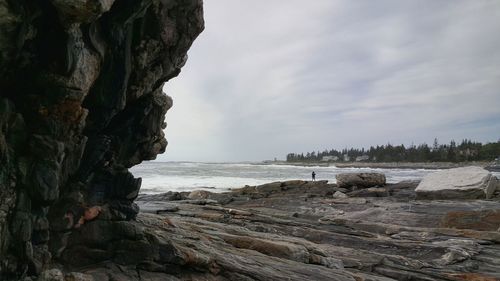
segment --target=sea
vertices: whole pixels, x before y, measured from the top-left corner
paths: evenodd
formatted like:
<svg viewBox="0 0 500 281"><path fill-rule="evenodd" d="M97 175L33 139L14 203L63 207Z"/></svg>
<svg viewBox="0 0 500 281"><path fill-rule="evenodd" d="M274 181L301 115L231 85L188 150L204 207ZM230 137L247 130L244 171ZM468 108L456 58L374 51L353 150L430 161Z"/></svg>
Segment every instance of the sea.
<svg viewBox="0 0 500 281"><path fill-rule="evenodd" d="M388 183L394 183L406 180L419 180L426 175L436 171L431 169L397 169L365 168L338 168L334 166L302 166L256 163L210 163L188 162L161 162L151 161L135 166L131 170L135 177L142 177L141 193L148 194L155 194L170 191L191 191L200 189L215 192L224 192L234 188L238 188L248 185L258 185L270 182L292 180L310 180L312 171L316 172L316 180L327 180L331 183L336 183L335 176L339 173L368 172L374 172L385 173Z"/></svg>

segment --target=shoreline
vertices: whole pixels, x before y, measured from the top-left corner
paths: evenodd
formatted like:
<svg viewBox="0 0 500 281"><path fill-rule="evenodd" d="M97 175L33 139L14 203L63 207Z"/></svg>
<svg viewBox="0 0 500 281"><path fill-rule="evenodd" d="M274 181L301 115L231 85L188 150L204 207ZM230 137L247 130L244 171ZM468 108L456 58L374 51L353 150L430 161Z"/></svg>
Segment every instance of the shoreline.
<svg viewBox="0 0 500 281"><path fill-rule="evenodd" d="M492 162L484 161L476 161L455 163L451 162L296 162L276 161L271 162L264 162L261 164L268 165L285 165L309 167L315 166L324 167L351 168L372 168L395 169L448 169L467 166L478 166L484 168L489 166Z"/></svg>
<svg viewBox="0 0 500 281"><path fill-rule="evenodd" d="M158 280L166 280L172 275L181 280L203 279L246 280L408 280L451 280L450 276L460 276L466 272L467 279L460 278L455 280L500 280L498 261L500 257L500 235L497 224L490 222L497 217L500 201L482 199L416 200L417 182L403 182L370 188L342 187L323 181L306 181L296 180L245 187L221 194L198 190L188 193L168 193L139 197L136 201L142 210L137 217L141 228L151 239L146 243L132 241L127 244L141 249L140 253L159 253L160 259L150 258ZM99 265L91 265L85 269L92 274L98 270L113 274L113 267L103 268ZM172 262L182 265L178 271L172 273ZM134 253L132 260L139 264L144 259ZM141 276L152 274L142 269ZM116 272L123 272L123 268L116 268ZM193 268L198 270L194 277Z"/></svg>

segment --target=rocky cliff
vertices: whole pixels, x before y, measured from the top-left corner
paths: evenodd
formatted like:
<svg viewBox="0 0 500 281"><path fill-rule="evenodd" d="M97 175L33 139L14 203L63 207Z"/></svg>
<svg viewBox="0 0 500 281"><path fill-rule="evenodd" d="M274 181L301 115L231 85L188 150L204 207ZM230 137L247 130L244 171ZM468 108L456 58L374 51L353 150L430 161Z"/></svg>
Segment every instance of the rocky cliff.
<svg viewBox="0 0 500 281"><path fill-rule="evenodd" d="M172 100L162 92L163 83L178 75L187 58L187 51L204 26L201 0L43 0L37 1L19 0L0 0L0 280L16 280L22 276L36 275L51 263L63 260L69 248L74 249L84 238L74 234L84 228L85 222L99 216L103 228L122 228L112 233L127 235L127 230L133 231L135 225L126 223L137 215L138 207L133 201L137 196L141 183L127 169L145 160L154 159L157 154L163 152L167 144L163 134L165 113L172 106ZM105 250L112 254L137 244L127 243L117 236L116 243ZM142 237L134 237L126 241L147 241Z"/></svg>

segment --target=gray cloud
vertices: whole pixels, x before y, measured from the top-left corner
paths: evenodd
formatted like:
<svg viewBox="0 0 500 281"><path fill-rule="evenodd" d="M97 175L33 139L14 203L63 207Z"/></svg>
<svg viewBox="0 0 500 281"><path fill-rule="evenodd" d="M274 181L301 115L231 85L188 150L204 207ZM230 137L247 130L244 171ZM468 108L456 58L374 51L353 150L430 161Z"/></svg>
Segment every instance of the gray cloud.
<svg viewBox="0 0 500 281"><path fill-rule="evenodd" d="M303 1L225 0L207 1L205 5L206 29L189 52L190 58L181 75L168 83L163 90L174 98L174 106L167 115L168 126L166 134L170 144L162 160L236 161L281 158L288 152L394 143L431 142L436 137L442 140L469 138L484 141L496 141L500 136L500 38L496 36L500 26L500 2L484 0L410 1Z"/></svg>

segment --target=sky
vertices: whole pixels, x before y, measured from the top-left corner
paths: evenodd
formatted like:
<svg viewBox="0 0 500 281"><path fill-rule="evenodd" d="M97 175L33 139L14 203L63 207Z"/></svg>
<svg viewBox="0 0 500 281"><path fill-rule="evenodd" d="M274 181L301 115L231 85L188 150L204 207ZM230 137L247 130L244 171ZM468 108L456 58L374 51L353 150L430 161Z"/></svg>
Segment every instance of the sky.
<svg viewBox="0 0 500 281"><path fill-rule="evenodd" d="M167 114L166 136L169 143L165 154L157 157L161 161L200 161L221 162L258 161L277 158L284 159L289 152L304 152L388 144L432 144L435 137L442 143L467 138L483 142L498 141L500 136L500 0L426 0L412 1L390 0L365 1L339 0L204 0L205 29L188 52L189 58L180 75L164 85L164 92L173 98L174 105Z"/></svg>

